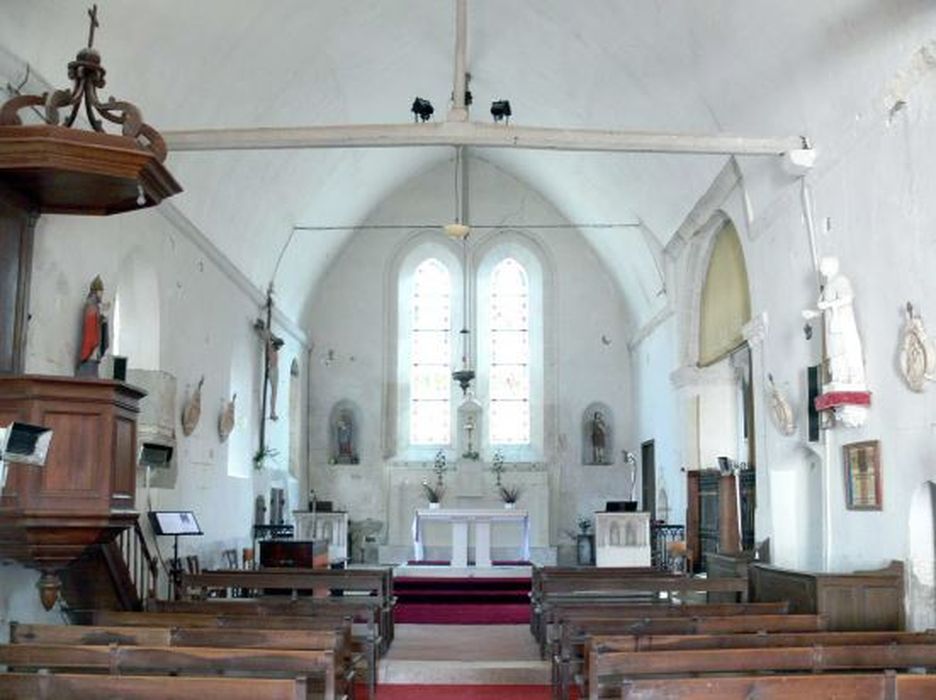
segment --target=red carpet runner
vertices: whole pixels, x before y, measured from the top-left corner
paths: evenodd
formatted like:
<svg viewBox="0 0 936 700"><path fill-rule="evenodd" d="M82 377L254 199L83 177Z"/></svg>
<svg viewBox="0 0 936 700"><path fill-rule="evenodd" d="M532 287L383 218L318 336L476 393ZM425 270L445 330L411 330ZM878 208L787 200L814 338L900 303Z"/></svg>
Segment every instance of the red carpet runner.
<svg viewBox="0 0 936 700"><path fill-rule="evenodd" d="M394 593L397 599L394 616L395 621L399 623L444 624L528 624L530 619L530 579L526 577L496 578L439 578L398 576L394 580Z"/></svg>

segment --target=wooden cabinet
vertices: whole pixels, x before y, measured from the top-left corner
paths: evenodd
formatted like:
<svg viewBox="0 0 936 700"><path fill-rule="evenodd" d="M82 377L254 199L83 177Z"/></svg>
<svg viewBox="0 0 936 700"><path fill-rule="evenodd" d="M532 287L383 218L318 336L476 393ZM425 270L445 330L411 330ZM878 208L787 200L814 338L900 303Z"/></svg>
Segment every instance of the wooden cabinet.
<svg viewBox="0 0 936 700"><path fill-rule="evenodd" d="M757 563L748 567L751 598L752 602L790 601L790 613L825 615L829 631L880 630L902 630L904 626L904 594L903 565L895 560L888 567L876 571L834 574L804 572L784 569Z"/></svg>
<svg viewBox="0 0 936 700"><path fill-rule="evenodd" d="M40 586L43 603L50 607L58 594L57 572L81 556L90 545L109 542L138 519L134 508L137 453L136 424L139 400L145 395L138 389L113 381L20 375L0 378L0 426L15 420L47 427L54 431L46 464L42 467L11 463L5 487L0 495L0 558L12 559L43 572Z"/></svg>
<svg viewBox="0 0 936 700"><path fill-rule="evenodd" d="M713 554L731 554L754 549L754 514L756 506L756 486L754 469L740 471L737 476L733 474L724 474L717 470L701 470L687 473L687 485L688 508L687 517L687 543L694 562L703 567L707 556Z"/></svg>

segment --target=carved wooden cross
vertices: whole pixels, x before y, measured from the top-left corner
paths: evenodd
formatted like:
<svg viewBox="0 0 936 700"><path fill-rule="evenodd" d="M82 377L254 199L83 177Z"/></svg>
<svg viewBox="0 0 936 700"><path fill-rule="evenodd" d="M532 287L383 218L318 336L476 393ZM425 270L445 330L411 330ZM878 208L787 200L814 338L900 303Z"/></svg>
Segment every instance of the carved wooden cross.
<svg viewBox="0 0 936 700"><path fill-rule="evenodd" d="M92 48L93 44L95 29L99 27L100 25L97 18L97 5L95 4L92 8L88 10L88 15L91 21L90 24L88 44L88 48Z"/></svg>

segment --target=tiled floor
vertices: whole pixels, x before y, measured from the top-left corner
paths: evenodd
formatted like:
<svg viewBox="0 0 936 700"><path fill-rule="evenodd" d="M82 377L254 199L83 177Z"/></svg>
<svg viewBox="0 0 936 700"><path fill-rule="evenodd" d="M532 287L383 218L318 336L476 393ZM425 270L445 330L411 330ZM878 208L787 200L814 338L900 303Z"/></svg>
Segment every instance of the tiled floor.
<svg viewBox="0 0 936 700"><path fill-rule="evenodd" d="M451 700L466 698L544 698L548 696L550 677L549 664L540 660L538 650L527 625L419 625L399 624L391 650L382 661L379 675L381 687L391 692L393 686L405 686L412 689L414 699L441 697ZM419 686L449 686L474 686L474 688L424 688ZM393 700L404 695L378 695ZM498 685L500 689L482 687ZM474 695L457 694L474 691Z"/></svg>

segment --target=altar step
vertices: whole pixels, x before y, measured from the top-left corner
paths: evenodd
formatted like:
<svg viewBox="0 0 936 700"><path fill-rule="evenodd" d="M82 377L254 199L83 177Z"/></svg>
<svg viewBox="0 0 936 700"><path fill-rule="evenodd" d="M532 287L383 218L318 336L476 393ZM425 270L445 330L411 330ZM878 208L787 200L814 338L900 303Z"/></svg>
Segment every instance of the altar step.
<svg viewBox="0 0 936 700"><path fill-rule="evenodd" d="M527 624L530 618L530 600L531 580L529 574L522 570L524 575L504 576L406 576L399 573L404 567L396 571L394 578L394 594L397 600L394 615L398 623L459 624ZM439 573L444 572L446 568L440 566Z"/></svg>

